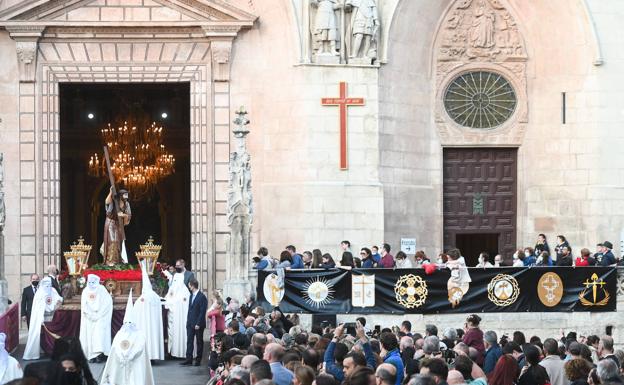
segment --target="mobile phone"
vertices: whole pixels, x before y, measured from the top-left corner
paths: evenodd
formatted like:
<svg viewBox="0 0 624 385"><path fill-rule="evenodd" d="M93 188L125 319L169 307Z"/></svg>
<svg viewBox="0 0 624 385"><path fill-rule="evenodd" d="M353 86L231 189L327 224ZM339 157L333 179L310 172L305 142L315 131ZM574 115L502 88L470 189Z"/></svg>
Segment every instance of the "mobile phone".
<svg viewBox="0 0 624 385"><path fill-rule="evenodd" d="M344 323L345 332L350 335L355 337L356 335L356 326L355 322Z"/></svg>

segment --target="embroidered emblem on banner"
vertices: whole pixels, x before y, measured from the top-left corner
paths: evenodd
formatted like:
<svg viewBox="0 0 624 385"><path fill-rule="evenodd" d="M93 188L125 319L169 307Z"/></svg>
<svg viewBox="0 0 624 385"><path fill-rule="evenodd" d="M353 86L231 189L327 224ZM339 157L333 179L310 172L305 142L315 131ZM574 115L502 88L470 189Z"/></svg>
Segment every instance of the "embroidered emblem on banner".
<svg viewBox="0 0 624 385"><path fill-rule="evenodd" d="M454 308L459 305L465 294L464 290L462 290L462 288L456 286L454 287L450 287L448 290L448 300L451 304L452 308Z"/></svg>
<svg viewBox="0 0 624 385"><path fill-rule="evenodd" d="M333 298L333 284L329 281L321 277L316 277L316 278L309 280L304 284L303 291L303 297L306 303L307 303L318 308L326 306Z"/></svg>
<svg viewBox="0 0 624 385"><path fill-rule="evenodd" d="M412 274L408 274L400 277L395 284L395 293L397 302L408 309L421 307L425 302L428 295L428 290L426 282L420 277Z"/></svg>
<svg viewBox="0 0 624 385"><path fill-rule="evenodd" d="M271 305L275 307L279 305L284 296L285 291L284 288L283 283L276 274L271 274L266 277L263 286L263 293L265 298Z"/></svg>
<svg viewBox="0 0 624 385"><path fill-rule="evenodd" d="M357 307L371 307L375 306L375 275L352 275L352 306Z"/></svg>
<svg viewBox="0 0 624 385"><path fill-rule="evenodd" d="M610 296L609 292L605 288L606 282L600 278L595 272L591 277L591 281L587 280L582 283L585 287L578 296L582 305L587 306L605 306L609 303Z"/></svg>
<svg viewBox="0 0 624 385"><path fill-rule="evenodd" d="M539 280L537 286L538 297L543 304L548 307L553 307L557 305L561 300L563 296L563 283L560 277L556 273L548 272L543 274Z"/></svg>
<svg viewBox="0 0 624 385"><path fill-rule="evenodd" d="M513 304L518 298L520 291L518 281L512 276L505 274L498 274L488 283L488 297L491 302L498 306L503 307Z"/></svg>

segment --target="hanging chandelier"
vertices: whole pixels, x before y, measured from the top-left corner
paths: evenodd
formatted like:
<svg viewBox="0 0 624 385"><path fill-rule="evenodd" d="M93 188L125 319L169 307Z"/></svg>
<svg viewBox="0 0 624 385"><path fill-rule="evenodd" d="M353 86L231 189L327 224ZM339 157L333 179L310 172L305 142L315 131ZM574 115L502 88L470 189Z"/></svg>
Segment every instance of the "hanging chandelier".
<svg viewBox="0 0 624 385"><path fill-rule="evenodd" d="M148 194L158 182L174 172L175 160L174 156L166 151L162 138L163 127L153 123L134 124L130 121L125 121L116 128L109 123L105 128L101 129L102 142L108 147L111 164L111 171L116 181L121 182L124 188L130 191L130 197L135 200ZM89 159L88 170L89 175L98 177L107 176L106 164L102 156L96 153Z"/></svg>

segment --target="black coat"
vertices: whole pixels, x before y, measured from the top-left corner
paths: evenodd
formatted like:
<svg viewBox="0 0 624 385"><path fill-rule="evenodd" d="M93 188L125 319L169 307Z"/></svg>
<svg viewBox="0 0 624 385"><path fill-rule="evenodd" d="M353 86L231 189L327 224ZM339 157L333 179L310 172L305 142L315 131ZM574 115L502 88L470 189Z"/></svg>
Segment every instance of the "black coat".
<svg viewBox="0 0 624 385"><path fill-rule="evenodd" d="M206 296L200 291L198 291L195 299L191 304L192 297L192 293L189 297L189 306L186 326L189 327L199 326L201 328L206 328L206 320L205 320L207 309L208 302Z"/></svg>
<svg viewBox="0 0 624 385"><path fill-rule="evenodd" d="M51 276L47 276L50 278L52 286L57 292L60 295L58 296L62 296L61 289L59 285L58 279Z"/></svg>
<svg viewBox="0 0 624 385"><path fill-rule="evenodd" d="M26 315L28 326L30 322L30 318L32 307L34 296L34 291L32 285L28 285L30 286L24 288L21 299L21 315L25 317Z"/></svg>

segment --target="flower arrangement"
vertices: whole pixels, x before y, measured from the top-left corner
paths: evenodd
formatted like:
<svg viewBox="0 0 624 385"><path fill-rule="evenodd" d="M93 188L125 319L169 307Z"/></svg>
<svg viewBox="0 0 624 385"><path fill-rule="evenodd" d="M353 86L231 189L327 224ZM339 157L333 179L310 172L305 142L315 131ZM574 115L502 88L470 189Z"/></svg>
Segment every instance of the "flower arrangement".
<svg viewBox="0 0 624 385"><path fill-rule="evenodd" d="M103 282L110 279L117 281L142 281L142 274L138 265L133 265L120 263L110 266L103 264L97 264L92 266L83 272L83 276L87 276L89 274L97 275L101 280Z"/></svg>

